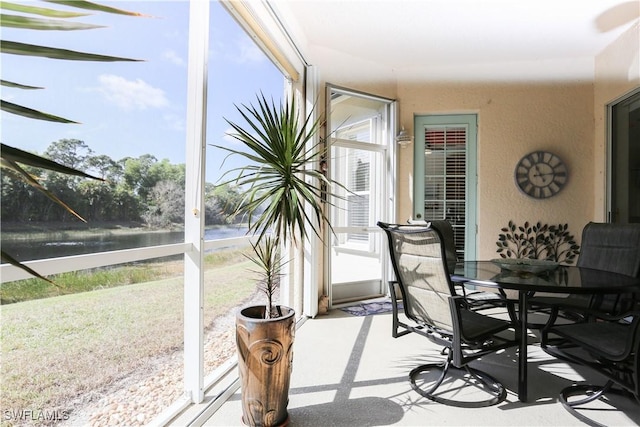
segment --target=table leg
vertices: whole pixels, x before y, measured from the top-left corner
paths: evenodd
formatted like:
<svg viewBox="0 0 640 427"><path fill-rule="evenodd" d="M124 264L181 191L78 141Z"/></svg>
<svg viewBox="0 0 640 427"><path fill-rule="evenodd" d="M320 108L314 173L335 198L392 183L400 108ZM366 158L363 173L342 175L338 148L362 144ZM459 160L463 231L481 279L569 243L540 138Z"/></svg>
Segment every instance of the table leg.
<svg viewBox="0 0 640 427"><path fill-rule="evenodd" d="M520 324L519 357L518 382L518 397L521 402L527 401L527 365L528 357L527 353L528 331L527 326L528 322L527 318L528 300L528 292L524 291L519 291L519 308L518 306Z"/></svg>

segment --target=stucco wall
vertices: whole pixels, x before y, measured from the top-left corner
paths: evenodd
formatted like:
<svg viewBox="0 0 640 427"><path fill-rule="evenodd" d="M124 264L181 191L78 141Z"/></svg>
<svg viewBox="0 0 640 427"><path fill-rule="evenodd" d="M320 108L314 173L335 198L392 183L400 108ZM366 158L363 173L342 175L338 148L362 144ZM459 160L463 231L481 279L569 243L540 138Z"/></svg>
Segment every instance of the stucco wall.
<svg viewBox="0 0 640 427"><path fill-rule="evenodd" d="M475 113L478 117L478 257L485 260L496 256L496 241L501 229L511 220L519 224L526 221L553 224L568 223L570 231L578 238L584 224L590 220L593 209L591 169L593 162L593 85L588 83L574 84L564 83L548 84L448 84L420 83L398 84L398 97L401 107L401 122L412 129L414 115L465 113ZM569 167L569 183L557 196L544 200L535 200L521 193L515 185L514 170L516 163L527 153L539 149L552 151L561 157ZM400 150L400 162L398 219L402 221L412 214L411 192L413 163L413 150Z"/></svg>

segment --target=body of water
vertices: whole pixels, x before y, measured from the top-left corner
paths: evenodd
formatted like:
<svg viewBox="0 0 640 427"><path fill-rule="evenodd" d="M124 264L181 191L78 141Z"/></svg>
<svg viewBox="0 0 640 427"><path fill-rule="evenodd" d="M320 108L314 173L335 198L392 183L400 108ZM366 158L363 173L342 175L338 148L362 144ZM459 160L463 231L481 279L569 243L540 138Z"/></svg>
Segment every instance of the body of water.
<svg viewBox="0 0 640 427"><path fill-rule="evenodd" d="M38 233L37 237L31 238L24 234L19 236L3 235L1 244L3 250L21 262L32 260L85 254L134 248L179 243L184 241L184 231L157 231L122 233L105 230L104 233L83 233L82 231L54 232L45 235ZM246 227L228 226L205 230L205 240L211 240L245 236L247 231Z"/></svg>

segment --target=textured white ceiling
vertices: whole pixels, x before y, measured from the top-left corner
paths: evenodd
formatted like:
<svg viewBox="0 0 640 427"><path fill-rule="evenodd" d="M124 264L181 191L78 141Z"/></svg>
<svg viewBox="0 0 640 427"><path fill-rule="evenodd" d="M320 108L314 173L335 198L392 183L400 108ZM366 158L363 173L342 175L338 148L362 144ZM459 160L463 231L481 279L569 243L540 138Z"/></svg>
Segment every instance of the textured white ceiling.
<svg viewBox="0 0 640 427"><path fill-rule="evenodd" d="M594 56L633 25L638 25L640 13L640 0L539 0L533 1L511 0L274 0L274 8L290 28L292 37L303 46L335 51L384 66L401 73L419 73L423 78L492 79L591 79L593 75ZM313 57L307 59L313 64Z"/></svg>

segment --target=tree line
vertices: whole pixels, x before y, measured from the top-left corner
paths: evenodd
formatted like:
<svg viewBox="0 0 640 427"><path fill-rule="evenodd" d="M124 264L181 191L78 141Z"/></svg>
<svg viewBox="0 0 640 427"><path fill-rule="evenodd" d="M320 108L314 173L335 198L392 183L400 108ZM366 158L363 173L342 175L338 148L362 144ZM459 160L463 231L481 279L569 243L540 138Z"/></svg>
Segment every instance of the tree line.
<svg viewBox="0 0 640 427"><path fill-rule="evenodd" d="M106 155L98 155L83 141L75 139L63 139L51 143L42 156L70 167L84 171L103 178L103 182L27 167L29 173L36 177L41 184L70 206L88 222L143 223L151 227L163 228L184 224L185 164L171 164L167 159L160 160L150 154L116 160ZM53 201L24 181L6 173L1 176L1 222L70 222L78 220ZM241 220L233 215L242 197L239 188L230 184L218 186L207 182L205 189L205 223L209 225L234 223Z"/></svg>

